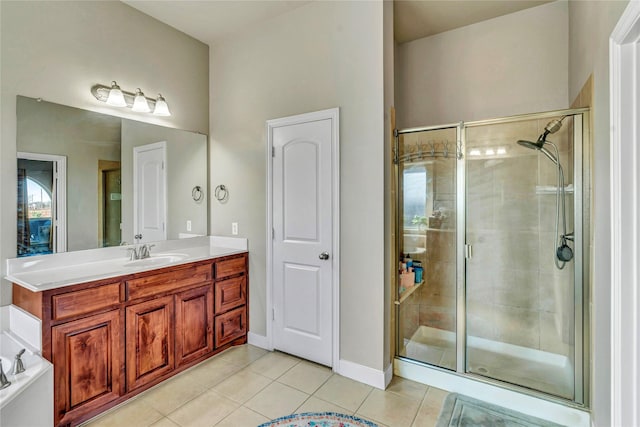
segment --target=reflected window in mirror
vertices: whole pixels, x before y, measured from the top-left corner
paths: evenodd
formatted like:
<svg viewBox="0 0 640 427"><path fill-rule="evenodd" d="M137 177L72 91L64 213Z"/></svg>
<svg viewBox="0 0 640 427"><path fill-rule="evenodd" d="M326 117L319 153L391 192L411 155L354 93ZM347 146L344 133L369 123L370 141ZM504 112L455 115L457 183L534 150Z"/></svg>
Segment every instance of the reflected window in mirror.
<svg viewBox="0 0 640 427"><path fill-rule="evenodd" d="M406 230L420 230L426 228L426 220L431 213L432 209L433 190L430 169L426 163L410 165L403 170L403 228Z"/></svg>
<svg viewBox="0 0 640 427"><path fill-rule="evenodd" d="M54 188L55 178L54 174L55 162L46 160L34 160L26 158L18 158L17 181L17 256L20 257L54 253L55 249L53 222L55 215L55 193Z"/></svg>

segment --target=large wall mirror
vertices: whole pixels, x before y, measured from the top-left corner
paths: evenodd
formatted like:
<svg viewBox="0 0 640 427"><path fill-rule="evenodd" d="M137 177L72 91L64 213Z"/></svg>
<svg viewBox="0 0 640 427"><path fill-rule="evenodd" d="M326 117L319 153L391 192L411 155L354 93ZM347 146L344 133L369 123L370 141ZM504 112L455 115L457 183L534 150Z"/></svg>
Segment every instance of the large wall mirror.
<svg viewBox="0 0 640 427"><path fill-rule="evenodd" d="M17 213L18 233L17 256L26 256L120 245L126 243L145 242L207 234L207 139L206 135L116 117L26 97L17 96L17 142L18 182Z"/></svg>

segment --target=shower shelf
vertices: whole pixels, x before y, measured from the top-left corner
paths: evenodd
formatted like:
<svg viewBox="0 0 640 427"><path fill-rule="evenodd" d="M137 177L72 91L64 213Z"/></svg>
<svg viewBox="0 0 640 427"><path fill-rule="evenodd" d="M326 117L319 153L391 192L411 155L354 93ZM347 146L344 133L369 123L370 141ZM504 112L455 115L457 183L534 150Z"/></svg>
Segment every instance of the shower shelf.
<svg viewBox="0 0 640 427"><path fill-rule="evenodd" d="M403 302L414 292L425 283L423 280L422 282L418 283L402 292L400 296L399 300L394 301L394 304L399 305Z"/></svg>
<svg viewBox="0 0 640 427"><path fill-rule="evenodd" d="M550 186L538 185L536 187L536 194L551 194L555 195L558 187L554 186ZM565 193L572 193L574 192L574 188L572 184L568 184L570 185L565 186L564 191L565 189Z"/></svg>

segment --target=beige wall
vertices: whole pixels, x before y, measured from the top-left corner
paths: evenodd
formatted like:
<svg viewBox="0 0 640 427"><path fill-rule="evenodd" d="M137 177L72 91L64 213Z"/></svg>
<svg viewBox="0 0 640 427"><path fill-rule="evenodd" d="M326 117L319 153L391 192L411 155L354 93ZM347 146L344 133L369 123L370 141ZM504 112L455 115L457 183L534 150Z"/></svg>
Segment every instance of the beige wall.
<svg viewBox="0 0 640 427"><path fill-rule="evenodd" d="M610 387L611 377L610 342L611 325L610 318L610 276L611 272L610 259L610 172L609 168L610 150L609 134L610 130L609 113L609 36L628 2L624 1L571 1L569 7L569 102L573 101L578 95L589 76L593 74L593 100L592 104L593 146L594 161L593 168L593 242L594 250L592 267L593 273L591 331L592 329L592 404L593 424L599 426L611 425Z"/></svg>
<svg viewBox="0 0 640 427"><path fill-rule="evenodd" d="M0 183L2 195L0 199L0 261L4 273L5 259L15 256L16 219L15 215L16 183L16 95L40 97L48 101L173 127L208 133L209 123L208 98L208 46L119 2L21 2L1 1L0 6L0 45L1 49L0 78ZM116 79L123 89L130 90L140 87L150 96L160 92L166 97L173 115L167 118L136 114L127 109L114 109L96 101L88 90L96 83L107 84ZM3 281L0 297L0 306L11 302L10 285Z"/></svg>
<svg viewBox="0 0 640 427"><path fill-rule="evenodd" d="M568 33L567 1L558 1L399 45L396 75L397 117L399 128L444 124L567 108Z"/></svg>
<svg viewBox="0 0 640 427"><path fill-rule="evenodd" d="M383 369L384 331L388 326L384 319L384 199L383 6L382 2L311 2L246 33L212 48L211 61L211 188L223 183L229 190L229 199L225 205L212 200L210 229L213 234L230 235L231 222L239 222L239 235L248 238L250 254L251 332L266 335L265 293L266 279L266 147L265 120L334 107L340 107L340 180L341 262L340 280L341 294L340 357L376 369Z"/></svg>

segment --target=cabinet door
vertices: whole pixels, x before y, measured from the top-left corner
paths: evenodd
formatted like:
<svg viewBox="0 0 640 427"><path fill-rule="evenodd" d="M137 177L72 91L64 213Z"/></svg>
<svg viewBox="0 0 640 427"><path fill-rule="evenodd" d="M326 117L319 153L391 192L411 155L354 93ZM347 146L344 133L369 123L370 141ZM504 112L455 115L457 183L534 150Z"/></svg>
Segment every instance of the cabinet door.
<svg viewBox="0 0 640 427"><path fill-rule="evenodd" d="M246 334L247 330L246 319L246 307L244 306L230 311L224 314L216 316L215 321L215 346L220 347Z"/></svg>
<svg viewBox="0 0 640 427"><path fill-rule="evenodd" d="M176 295L176 363L178 366L203 356L213 350L213 292L211 284L202 287L187 291L182 292Z"/></svg>
<svg viewBox="0 0 640 427"><path fill-rule="evenodd" d="M156 379L172 371L174 367L174 341L172 324L173 320L174 302L172 295L161 298L133 305L126 308L126 373L128 390L132 390Z"/></svg>
<svg viewBox="0 0 640 427"><path fill-rule="evenodd" d="M52 360L54 365L55 381L55 423L64 423L65 419L97 408L117 398L124 392L121 381L122 363L122 352L120 310L114 310L109 312L66 323L52 328Z"/></svg>
<svg viewBox="0 0 640 427"><path fill-rule="evenodd" d="M221 314L233 308L246 304L246 277L242 276L238 277L221 281L215 283L215 310L216 314Z"/></svg>

